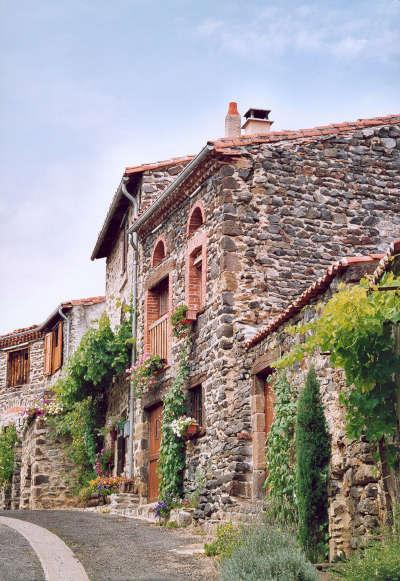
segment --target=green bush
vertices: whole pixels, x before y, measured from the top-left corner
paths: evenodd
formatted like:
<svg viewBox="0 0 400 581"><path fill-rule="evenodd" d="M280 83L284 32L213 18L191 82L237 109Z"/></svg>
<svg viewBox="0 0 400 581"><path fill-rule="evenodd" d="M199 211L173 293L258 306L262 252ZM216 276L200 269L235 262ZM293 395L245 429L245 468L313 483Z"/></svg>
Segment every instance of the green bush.
<svg viewBox="0 0 400 581"><path fill-rule="evenodd" d="M336 567L334 571L340 579L347 581L400 581L400 518L398 512L394 511L395 524L393 530L382 533L382 540L372 540L366 548L360 549L351 555L348 560Z"/></svg>
<svg viewBox="0 0 400 581"><path fill-rule="evenodd" d="M225 581L318 581L319 577L315 569L307 559L297 544L293 535L264 523L246 533L240 543L233 551L231 555L222 562L220 580Z"/></svg>
<svg viewBox="0 0 400 581"><path fill-rule="evenodd" d="M315 562L325 559L326 553L326 546L328 515L328 500L327 487L328 469L330 457L330 438L320 396L319 385L314 368L311 368L307 375L304 387L300 394L298 402L296 432L296 463L297 499L299 519L298 535L300 543L309 558Z"/></svg>
<svg viewBox="0 0 400 581"><path fill-rule="evenodd" d="M223 559L230 557L234 550L239 545L242 535L241 530L231 524L233 523L227 523L218 526L216 530L216 539L210 543L206 543L204 547L206 556L219 556Z"/></svg>
<svg viewBox="0 0 400 581"><path fill-rule="evenodd" d="M10 426L0 431L0 487L6 487L10 484L12 477L14 468L15 446L18 438L15 426Z"/></svg>

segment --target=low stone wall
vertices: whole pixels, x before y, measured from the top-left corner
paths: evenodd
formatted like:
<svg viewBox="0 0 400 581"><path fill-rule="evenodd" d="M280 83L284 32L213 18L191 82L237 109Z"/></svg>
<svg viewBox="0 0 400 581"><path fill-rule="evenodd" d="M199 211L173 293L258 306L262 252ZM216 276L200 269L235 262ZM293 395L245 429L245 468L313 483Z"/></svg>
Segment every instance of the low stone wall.
<svg viewBox="0 0 400 581"><path fill-rule="evenodd" d="M72 493L72 488L74 484L74 475L75 471L73 463L67 457L63 446L63 442L54 438L42 418L35 418L25 430L22 437L21 472L20 509L44 509L71 506L76 503Z"/></svg>

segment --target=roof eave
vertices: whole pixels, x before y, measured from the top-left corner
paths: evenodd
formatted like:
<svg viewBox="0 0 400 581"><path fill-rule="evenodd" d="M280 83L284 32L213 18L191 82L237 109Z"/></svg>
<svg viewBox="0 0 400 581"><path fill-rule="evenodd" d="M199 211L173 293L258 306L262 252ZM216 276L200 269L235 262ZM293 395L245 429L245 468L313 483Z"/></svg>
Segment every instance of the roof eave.
<svg viewBox="0 0 400 581"><path fill-rule="evenodd" d="M162 193L155 201L131 226L128 231L130 233L135 232L147 221L157 208L159 208L167 199L170 195L191 173L208 155L212 151L214 150L214 146L208 143L207 143L193 159L188 164L177 177Z"/></svg>

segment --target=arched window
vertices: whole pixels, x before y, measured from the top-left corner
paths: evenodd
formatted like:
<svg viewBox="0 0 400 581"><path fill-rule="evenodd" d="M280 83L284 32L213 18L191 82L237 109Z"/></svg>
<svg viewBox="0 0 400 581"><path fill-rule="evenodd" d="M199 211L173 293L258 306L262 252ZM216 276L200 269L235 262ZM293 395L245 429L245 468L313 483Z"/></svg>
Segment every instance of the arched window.
<svg viewBox="0 0 400 581"><path fill-rule="evenodd" d="M204 222L204 213L202 208L199 204L195 205L190 214L188 222L187 234L190 236L197 230L201 227Z"/></svg>
<svg viewBox="0 0 400 581"><path fill-rule="evenodd" d="M161 238L156 244L154 248L152 259L152 265L153 267L157 266L165 259L166 255L166 249L164 241Z"/></svg>

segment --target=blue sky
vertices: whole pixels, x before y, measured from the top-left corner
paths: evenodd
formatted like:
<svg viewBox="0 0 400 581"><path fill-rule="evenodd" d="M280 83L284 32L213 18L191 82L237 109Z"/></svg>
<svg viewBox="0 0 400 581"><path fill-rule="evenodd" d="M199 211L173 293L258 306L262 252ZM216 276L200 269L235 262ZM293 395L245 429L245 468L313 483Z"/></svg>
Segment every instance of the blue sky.
<svg viewBox="0 0 400 581"><path fill-rule="evenodd" d="M163 0L22 0L18 2L0 1L1 98L0 273L0 332L39 322L62 300L104 293L104 261L89 262L91 251L124 166L197 152L207 139L222 136L228 100L237 100L242 115L249 106L272 108L273 129L296 128L399 112L400 77L400 0L351 1Z"/></svg>

